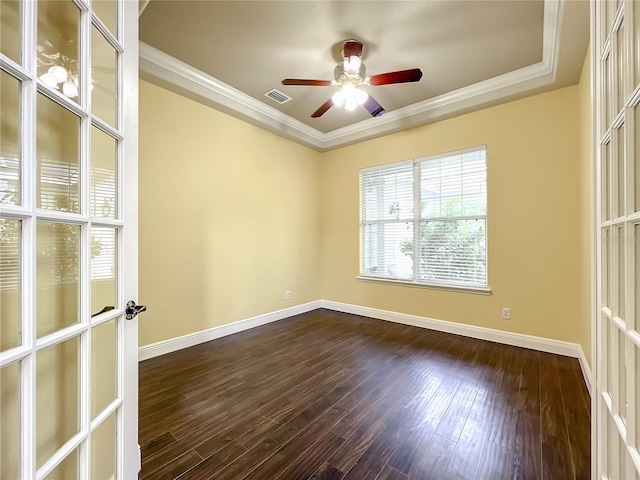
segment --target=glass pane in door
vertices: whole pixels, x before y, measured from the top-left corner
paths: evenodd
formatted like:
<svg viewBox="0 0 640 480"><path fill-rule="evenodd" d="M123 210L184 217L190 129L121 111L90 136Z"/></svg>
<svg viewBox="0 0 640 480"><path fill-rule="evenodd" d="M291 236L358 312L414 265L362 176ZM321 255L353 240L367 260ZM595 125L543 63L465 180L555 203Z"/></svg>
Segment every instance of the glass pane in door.
<svg viewBox="0 0 640 480"><path fill-rule="evenodd" d="M626 66L624 32L624 21L615 33L616 57L615 74L617 94L616 114L623 108L627 99L626 84L627 79L625 75Z"/></svg>
<svg viewBox="0 0 640 480"><path fill-rule="evenodd" d="M59 92L79 104L80 73L79 68L79 33L80 11L76 5L70 0L38 1L38 27L36 60L38 78L49 88Z"/></svg>
<svg viewBox="0 0 640 480"><path fill-rule="evenodd" d="M21 220L0 219L0 319L0 352L19 346L21 342L21 321L20 317L21 287L20 281L21 243Z"/></svg>
<svg viewBox="0 0 640 480"><path fill-rule="evenodd" d="M80 213L79 184L80 175L79 154L79 137L80 119L72 113L43 95L38 95L37 108L37 138L38 182L38 208L62 211Z"/></svg>
<svg viewBox="0 0 640 480"><path fill-rule="evenodd" d="M0 369L0 478L5 479L20 479L21 436L20 421L21 410L20 406L21 392L19 378L19 364L16 362Z"/></svg>
<svg viewBox="0 0 640 480"><path fill-rule="evenodd" d="M635 303L635 322L632 328L640 335L640 224L636 224L631 227L634 235L632 239L635 251L634 250L635 258L635 267L633 273L635 277L635 295L634 299ZM633 295L633 290L630 294ZM640 402L640 395L638 399ZM640 413L638 417L640 420ZM640 381L638 383L640 386Z"/></svg>
<svg viewBox="0 0 640 480"><path fill-rule="evenodd" d="M640 211L640 141L635 141L635 152L632 151L635 170L635 179L631 183L633 189L631 196L633 203L634 201L633 211ZM640 140L640 106L636 106L633 111L635 122L635 138ZM640 16L640 12L638 12L638 16Z"/></svg>
<svg viewBox="0 0 640 480"><path fill-rule="evenodd" d="M37 336L41 337L50 334L79 321L79 297L80 289L78 269L79 261L80 227L76 225L47 222L38 222L36 236L37 260L36 258L37 274Z"/></svg>
<svg viewBox="0 0 640 480"><path fill-rule="evenodd" d="M68 440L79 431L79 340L78 336L38 352L36 358L36 459L38 468ZM68 475L66 478L75 478Z"/></svg>
<svg viewBox="0 0 640 480"><path fill-rule="evenodd" d="M602 190L601 199L601 211L602 221L607 221L611 219L610 189L611 171L611 142L607 142L602 148L601 159L601 192Z"/></svg>
<svg viewBox="0 0 640 480"><path fill-rule="evenodd" d="M615 166L616 174L615 178L612 179L614 184L614 190L616 196L613 207L614 207L615 217L619 217L625 215L626 211L625 200L626 189L625 180L625 126L623 125L614 130L614 138L616 139L617 149Z"/></svg>
<svg viewBox="0 0 640 480"><path fill-rule="evenodd" d="M92 83L91 87L92 103L91 107L92 113L113 126L116 126L117 76L117 56L116 51L109 43L103 35L98 31L96 27L92 27L92 68L91 66Z"/></svg>
<svg viewBox="0 0 640 480"><path fill-rule="evenodd" d="M91 289L92 296L91 301L91 311L93 316L108 310L113 309L116 304L116 230L108 227L93 227L92 232Z"/></svg>
<svg viewBox="0 0 640 480"><path fill-rule="evenodd" d="M635 418L636 420L636 427L635 431L636 433L635 446L640 452L640 415L636 414ZM640 346L634 346L635 366L635 371L640 372ZM636 401L640 401L640 381L636 378L635 387L635 395Z"/></svg>
<svg viewBox="0 0 640 480"><path fill-rule="evenodd" d="M91 416L92 420L112 402L116 399L117 393L117 339L116 320L112 320L92 328L92 339L91 343L92 347L91 363L92 393Z"/></svg>
<svg viewBox="0 0 640 480"><path fill-rule="evenodd" d="M96 430L92 433L91 454L91 480L110 480L115 478L116 456L116 446L114 440L116 437L116 415L112 414L100 424Z"/></svg>
<svg viewBox="0 0 640 480"><path fill-rule="evenodd" d="M116 202L117 196L117 177L116 173L117 149L117 140L95 127L92 127L91 134L91 212L92 217L113 218L117 218L117 212L118 206Z"/></svg>
<svg viewBox="0 0 640 480"><path fill-rule="evenodd" d="M633 46L634 52L633 57L633 61L635 76L635 84L640 83L640 9L636 6L634 10L633 40Z"/></svg>
<svg viewBox="0 0 640 480"><path fill-rule="evenodd" d="M21 63L20 31L21 33L21 2L17 0L2 0L0 4L0 52L17 63Z"/></svg>
<svg viewBox="0 0 640 480"><path fill-rule="evenodd" d="M92 5L94 12L102 22L116 38L118 36L117 25L117 1L113 0L102 0L98 1L94 1Z"/></svg>
<svg viewBox="0 0 640 480"><path fill-rule="evenodd" d="M79 478L79 454L77 449L72 452L56 467L52 470L50 474L46 476L46 480L70 480Z"/></svg>
<svg viewBox="0 0 640 480"><path fill-rule="evenodd" d="M3 112L0 116L0 204L11 204L16 205L21 204L21 194L20 181L21 177L20 118L20 94L21 86L19 81L7 73L0 71L0 112Z"/></svg>
<svg viewBox="0 0 640 480"><path fill-rule="evenodd" d="M626 256L627 240L625 234L625 226L616 227L615 245L617 253L618 266L614 269L618 277L617 284L616 314L621 320L626 320Z"/></svg>

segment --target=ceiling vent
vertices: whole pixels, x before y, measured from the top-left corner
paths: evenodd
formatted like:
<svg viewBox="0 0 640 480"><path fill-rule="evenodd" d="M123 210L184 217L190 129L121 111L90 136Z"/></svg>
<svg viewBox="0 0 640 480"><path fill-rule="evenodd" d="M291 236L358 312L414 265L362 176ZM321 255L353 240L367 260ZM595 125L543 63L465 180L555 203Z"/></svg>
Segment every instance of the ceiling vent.
<svg viewBox="0 0 640 480"><path fill-rule="evenodd" d="M293 99L290 97L276 89L272 89L272 90L266 93L265 92L265 96L270 98L280 104L283 104Z"/></svg>

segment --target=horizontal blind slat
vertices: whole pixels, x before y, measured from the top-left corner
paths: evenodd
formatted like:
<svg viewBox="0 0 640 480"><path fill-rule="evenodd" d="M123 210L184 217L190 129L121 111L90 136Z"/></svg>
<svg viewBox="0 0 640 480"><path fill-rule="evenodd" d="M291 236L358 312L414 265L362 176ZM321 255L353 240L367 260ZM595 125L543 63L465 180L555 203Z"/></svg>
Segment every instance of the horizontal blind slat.
<svg viewBox="0 0 640 480"><path fill-rule="evenodd" d="M486 217L486 152L485 148L416 160L412 165L405 163L361 171L361 218L363 247L362 274L379 277L402 278L423 282L487 286ZM419 245L414 245L413 228L419 228ZM413 197L415 191L421 196L416 203L421 209L415 212ZM418 271L414 272L414 259L417 254Z"/></svg>

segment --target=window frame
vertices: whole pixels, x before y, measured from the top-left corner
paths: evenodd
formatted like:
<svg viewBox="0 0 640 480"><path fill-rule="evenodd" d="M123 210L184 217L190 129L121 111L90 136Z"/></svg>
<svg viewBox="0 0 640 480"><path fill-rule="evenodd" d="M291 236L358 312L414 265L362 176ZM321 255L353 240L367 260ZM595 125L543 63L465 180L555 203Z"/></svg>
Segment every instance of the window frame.
<svg viewBox="0 0 640 480"><path fill-rule="evenodd" d="M489 285L488 218L488 158L486 145L480 145L472 147L440 153L412 159L361 169L359 173L359 197L360 205L359 238L360 245L359 274L356 279L362 282L404 286L487 295L491 294L491 289ZM432 221L470 220L483 219L485 228L485 252L486 284L450 283L419 280L419 259L421 227L424 222ZM422 178L420 165L426 162L480 151L484 152L485 192L485 212L481 215L464 215L432 217L423 217L421 209L422 193L421 188ZM396 278L384 275L378 275L365 271L365 228L371 224L410 223L413 229L413 265L411 278ZM380 219L376 220L365 220L365 210L363 188L363 175L374 172L397 169L407 165L412 165L413 199L413 213L410 219L400 218L396 221Z"/></svg>

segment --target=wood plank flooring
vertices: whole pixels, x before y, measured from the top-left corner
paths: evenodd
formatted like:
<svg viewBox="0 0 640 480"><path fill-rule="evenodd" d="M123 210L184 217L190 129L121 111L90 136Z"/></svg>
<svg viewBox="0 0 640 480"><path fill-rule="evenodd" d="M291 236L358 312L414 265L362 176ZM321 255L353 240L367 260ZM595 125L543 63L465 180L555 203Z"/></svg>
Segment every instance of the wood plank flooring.
<svg viewBox="0 0 640 480"><path fill-rule="evenodd" d="M139 437L142 448L141 479L292 480L354 480L541 479L564 480L590 478L590 400L578 363L574 359L321 309L140 363Z"/></svg>

